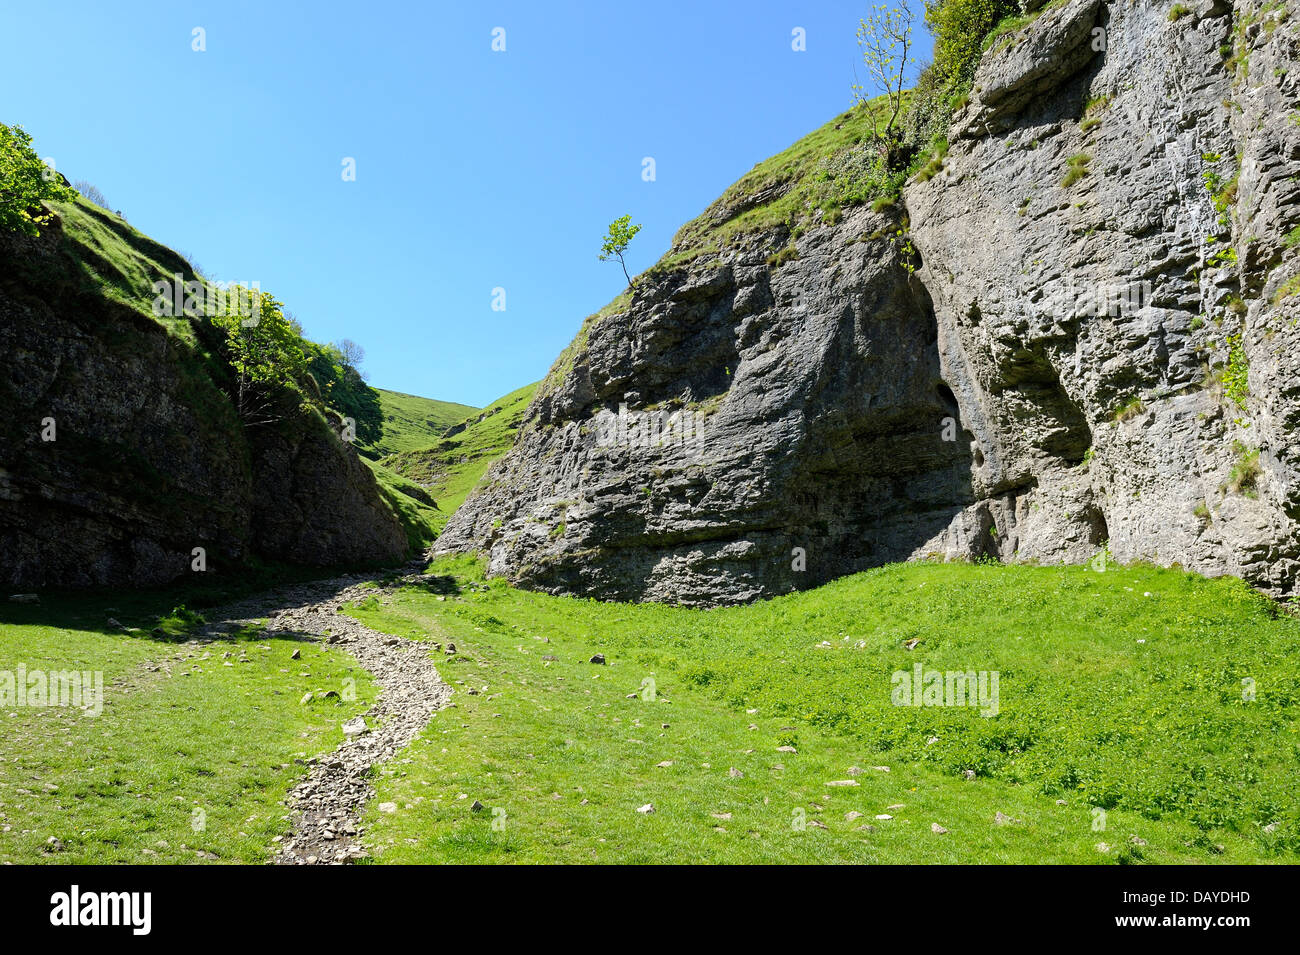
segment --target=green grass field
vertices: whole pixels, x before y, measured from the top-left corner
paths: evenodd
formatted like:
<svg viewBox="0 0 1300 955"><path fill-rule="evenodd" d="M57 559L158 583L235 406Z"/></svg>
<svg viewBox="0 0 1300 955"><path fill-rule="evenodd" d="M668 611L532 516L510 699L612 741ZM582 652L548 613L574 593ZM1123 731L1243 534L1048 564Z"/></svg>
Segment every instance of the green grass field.
<svg viewBox="0 0 1300 955"><path fill-rule="evenodd" d="M38 606L0 605L0 672L84 669L103 673L104 705L99 716L68 707L0 706L0 863L129 863L264 862L273 853L273 839L289 830L283 796L307 770L300 761L332 751L342 741L341 722L367 709L375 697L370 676L340 649L268 636L256 630L200 646L186 644L186 621L171 614L171 601L156 593L109 595L50 595ZM356 688L354 699L299 701L308 690L334 689L345 697L348 685ZM110 617L141 631L130 635L107 624ZM160 623L164 636L150 633Z"/></svg>
<svg viewBox="0 0 1300 955"><path fill-rule="evenodd" d="M382 588L350 612L369 625L401 636L457 644L458 654L435 656L456 697L406 751L377 768L366 839L378 862L895 862L1144 863L1297 862L1300 825L1294 782L1300 763L1300 622L1237 582L1146 567L1090 569L917 564L890 566L768 602L715 610L607 603L529 593L483 577L476 561L457 557L432 566L455 583L449 595L424 588ZM168 613L180 593L47 595L41 605L0 604L0 673L26 668L102 670L107 698L100 716L65 708L0 707L0 862L265 862L289 824L283 799L310 759L338 745L342 721L368 708L374 685L342 650L250 632L210 644L188 644L186 615ZM998 672L997 714L984 717L977 706L894 706L892 674L925 669ZM356 700L298 702L308 690L341 689L356 680Z"/></svg>
<svg viewBox="0 0 1300 955"><path fill-rule="evenodd" d="M425 590L399 590L352 612L370 626L405 636L455 641L460 653L439 663L458 693L401 761L382 770L367 823L380 862L1217 862L1298 861L1300 821L1293 785L1300 765L1300 624L1234 580L1209 581L1180 571L1135 567L1096 573L1086 569L950 565L896 565L752 606L707 611L559 598L513 590L499 580L477 586L477 566L463 559L434 565L461 582L460 596L441 600ZM1000 672L999 713L987 718L971 707L894 706L891 673L925 668ZM599 651L608 665L586 662Z"/></svg>
<svg viewBox="0 0 1300 955"><path fill-rule="evenodd" d="M492 464L509 450L528 406L537 388L537 383L519 389L493 402L467 422L464 430L431 446L388 456L379 461L385 468L427 489L436 501L439 509L430 518L438 532L482 478Z"/></svg>

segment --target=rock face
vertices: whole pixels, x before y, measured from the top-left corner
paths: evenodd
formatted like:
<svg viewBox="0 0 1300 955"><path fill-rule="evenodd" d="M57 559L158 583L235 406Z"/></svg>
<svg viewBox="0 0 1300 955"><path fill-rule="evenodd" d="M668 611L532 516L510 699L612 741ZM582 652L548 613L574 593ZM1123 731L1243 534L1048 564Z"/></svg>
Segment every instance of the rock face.
<svg viewBox="0 0 1300 955"><path fill-rule="evenodd" d="M1272 299L1297 267L1284 238L1300 219L1296 202L1300 147L1293 76L1297 28L1249 5L1206 4L1172 21L1167 5L1075 1L1045 14L1020 42L984 57L970 104L956 119L944 172L906 192L915 242L925 264L918 274L935 301L944 378L956 394L972 443L973 486L978 500L943 536L944 553L962 554L965 540L988 522L998 528L998 554L1005 560L1080 561L1107 539L1115 559L1178 563L1208 574L1233 573L1274 591L1294 590L1300 548L1295 424L1300 337L1294 327L1298 298ZM1248 392L1235 402L1221 381L1234 355L1249 363ZM1220 48L1235 41L1240 64L1226 66Z"/></svg>
<svg viewBox="0 0 1300 955"><path fill-rule="evenodd" d="M904 224L898 213L857 211L794 236L782 225L748 235L712 258L652 272L626 303L587 325L539 391L515 446L449 523L438 549L486 551L492 572L550 592L703 604L769 596L887 561L929 557L1078 562L1099 554L1237 575L1274 592L1293 592L1300 563L1300 333L1299 222L1298 27L1283 8L1205 0L1182 16L1165 4L1071 0L985 52L970 100L954 118L942 172L903 191L914 252L889 234ZM674 413L667 437L644 425ZM793 243L798 258L768 255Z"/></svg>
<svg viewBox="0 0 1300 955"><path fill-rule="evenodd" d="M405 551L405 535L379 499L371 474L316 415L302 415L273 428L244 429L217 381L221 369L201 351L203 343L189 340L104 291L115 263L54 227L38 238L0 237L0 350L5 366L0 391L0 580L10 587L146 585L166 582L191 572L194 547L204 547L208 570L221 571L253 555L315 565L396 559ZM174 255L103 213L100 228L117 231L177 272L188 267ZM97 280L87 281L87 267L94 268Z"/></svg>
<svg viewBox="0 0 1300 955"><path fill-rule="evenodd" d="M487 545L493 570L536 587L595 596L700 603L748 600L908 556L921 543L944 530L969 495L969 461L965 446L940 440L940 420L958 414L951 395L940 383L935 321L924 292L887 238L846 242L890 224L862 208L837 227L816 228L798 239L799 257L779 267L766 264L767 243L759 242L714 268L675 271L639 284L627 309L596 322L568 372L544 382L513 450L488 475L485 486L452 517L439 547Z"/></svg>

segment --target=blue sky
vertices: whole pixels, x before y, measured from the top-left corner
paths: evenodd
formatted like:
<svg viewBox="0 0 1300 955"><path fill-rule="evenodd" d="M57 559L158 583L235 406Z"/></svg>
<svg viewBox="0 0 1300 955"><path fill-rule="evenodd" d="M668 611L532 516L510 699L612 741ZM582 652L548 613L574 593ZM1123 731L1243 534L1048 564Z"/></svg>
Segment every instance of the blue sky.
<svg viewBox="0 0 1300 955"><path fill-rule="evenodd" d="M88 179L140 230L192 256L214 279L256 281L280 298L318 342L352 338L363 346L372 385L478 405L541 377L586 317L625 286L619 266L596 258L607 223L626 212L644 226L628 254L632 274L651 265L667 248L675 231L757 162L780 150L850 105L857 51L854 30L867 2L458 3L90 2L10 5L0 35L1 122L23 125L69 180ZM919 60L928 57L929 42L918 14ZM356 159L356 181L342 180L343 158ZM642 180L643 158L654 158L656 181ZM505 52L491 50L495 27L505 29ZM792 50L794 28L805 30L806 51ZM505 288L505 312L491 309L496 287ZM206 51L192 50L194 28L204 29Z"/></svg>

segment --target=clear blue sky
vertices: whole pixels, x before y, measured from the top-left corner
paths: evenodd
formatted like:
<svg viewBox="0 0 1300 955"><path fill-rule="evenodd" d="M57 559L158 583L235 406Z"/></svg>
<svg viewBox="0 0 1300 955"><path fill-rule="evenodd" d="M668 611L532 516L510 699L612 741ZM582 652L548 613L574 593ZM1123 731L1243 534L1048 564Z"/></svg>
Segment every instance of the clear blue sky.
<svg viewBox="0 0 1300 955"><path fill-rule="evenodd" d="M628 212L644 226L629 252L634 275L665 252L675 231L754 164L783 148L850 105L857 51L854 31L869 2L816 2L441 3L121 2L66 0L8 5L0 32L1 122L23 125L69 180L88 179L141 231L189 254L215 279L258 281L296 314L315 341L352 338L363 346L372 385L478 405L541 377L587 316L620 292L625 283L617 264L597 261L599 242L610 220ZM356 182L342 181L343 157L356 159ZM642 181L642 159L655 158L657 181ZM493 288L506 289L506 311L491 310ZM505 28L506 52L492 51L493 28ZM918 14L919 59L928 58L929 42ZM195 26L206 31L206 52L191 50ZM806 31L806 52L791 50L796 26Z"/></svg>

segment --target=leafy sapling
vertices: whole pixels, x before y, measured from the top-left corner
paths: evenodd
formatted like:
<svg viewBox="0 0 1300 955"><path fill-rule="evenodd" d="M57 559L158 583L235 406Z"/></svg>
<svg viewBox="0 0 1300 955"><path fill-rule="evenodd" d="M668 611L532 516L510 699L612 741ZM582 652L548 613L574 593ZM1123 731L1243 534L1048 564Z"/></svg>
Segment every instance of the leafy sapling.
<svg viewBox="0 0 1300 955"><path fill-rule="evenodd" d="M624 255L630 242L640 230L642 226L638 224L630 225L630 214L620 217L612 222L603 241L599 257L601 261L608 261L616 259L622 267L630 288L633 282L627 271Z"/></svg>

